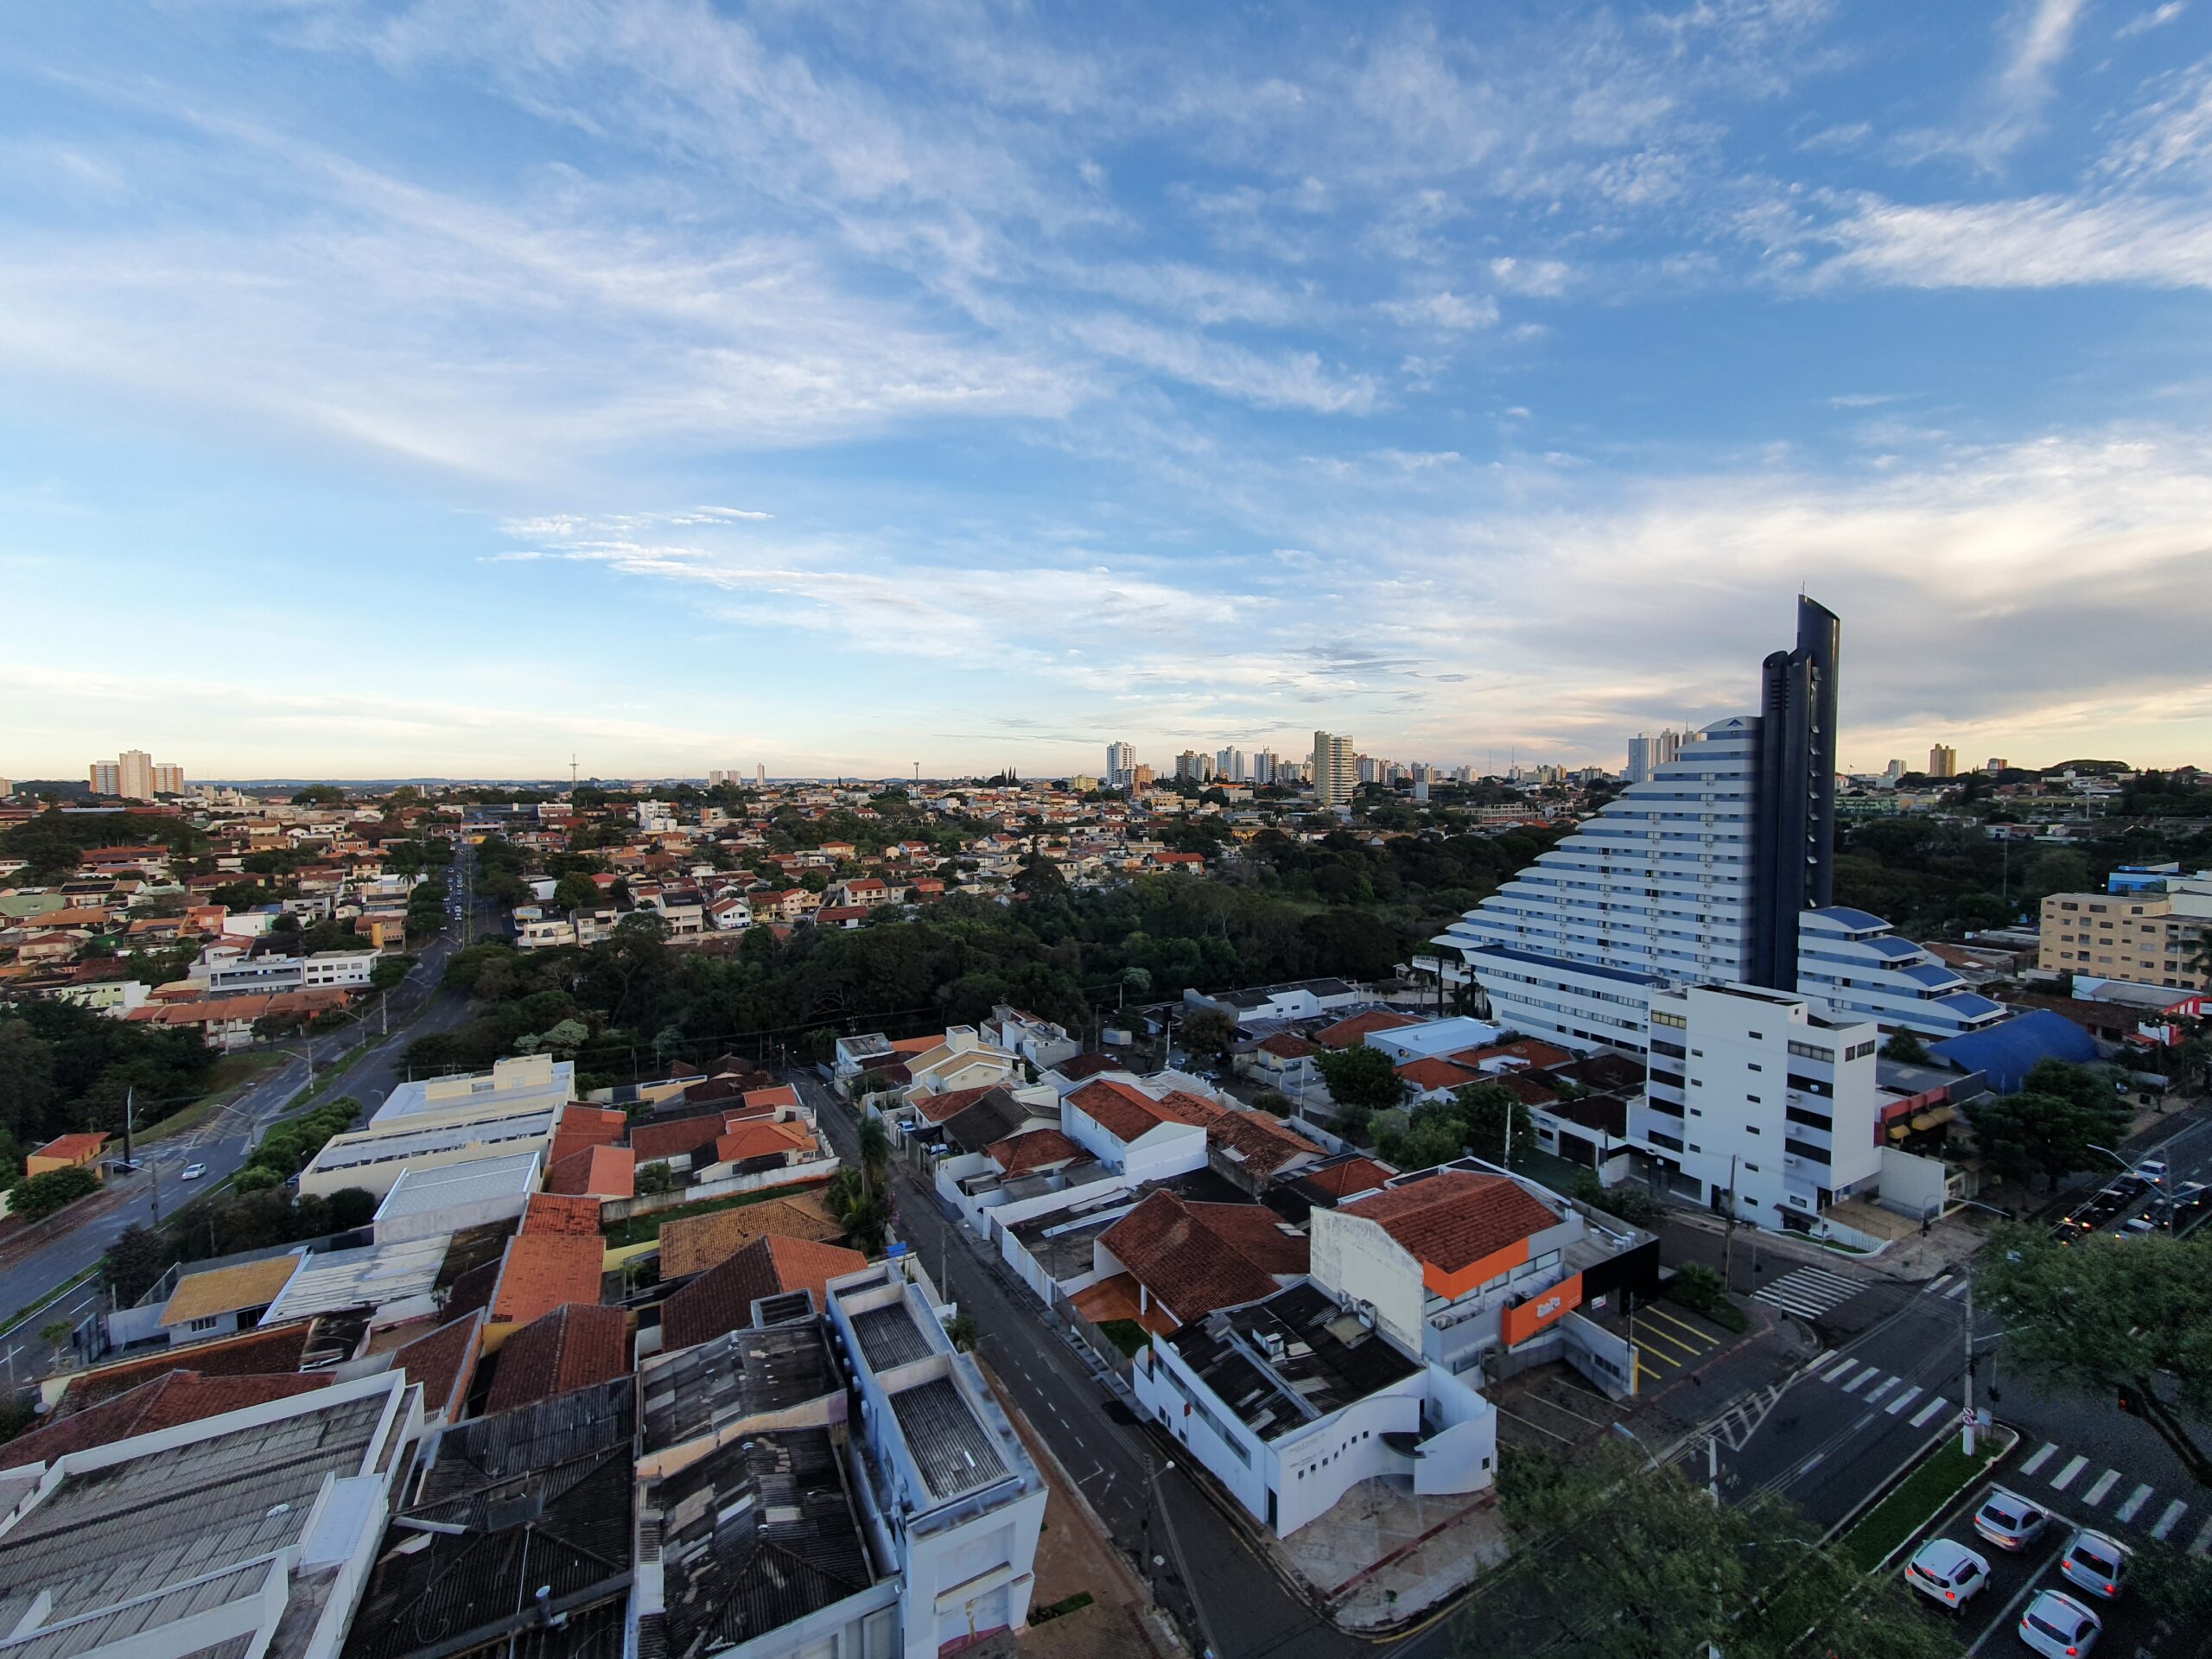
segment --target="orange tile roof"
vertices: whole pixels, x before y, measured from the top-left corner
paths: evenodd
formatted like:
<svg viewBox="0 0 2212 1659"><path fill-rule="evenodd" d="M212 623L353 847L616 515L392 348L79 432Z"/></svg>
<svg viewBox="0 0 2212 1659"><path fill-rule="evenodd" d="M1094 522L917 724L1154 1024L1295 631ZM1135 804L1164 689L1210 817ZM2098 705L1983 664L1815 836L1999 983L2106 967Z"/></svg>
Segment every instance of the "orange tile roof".
<svg viewBox="0 0 2212 1659"><path fill-rule="evenodd" d="M784 1154L810 1147L813 1141L802 1125L792 1123L758 1122L740 1123L716 1140L715 1153L716 1163L733 1162Z"/></svg>
<svg viewBox="0 0 2212 1659"><path fill-rule="evenodd" d="M1511 1041L1460 1051L1446 1057L1455 1063L1478 1069L1484 1061L1504 1058L1520 1058L1529 1067L1545 1068L1572 1064L1578 1056L1562 1046L1540 1039L1521 1039Z"/></svg>
<svg viewBox="0 0 2212 1659"><path fill-rule="evenodd" d="M1299 1178L1322 1192L1338 1198L1381 1187L1397 1173L1382 1163L1363 1156L1356 1156L1338 1164L1302 1173Z"/></svg>
<svg viewBox="0 0 2212 1659"><path fill-rule="evenodd" d="M1370 1219L1425 1265L1452 1273L1559 1223L1561 1217L1505 1176L1448 1169L1390 1188L1358 1197L1340 1206L1338 1212Z"/></svg>
<svg viewBox="0 0 2212 1659"><path fill-rule="evenodd" d="M77 1132L60 1135L32 1151L28 1156L70 1160L76 1161L97 1156L110 1138L105 1132Z"/></svg>
<svg viewBox="0 0 2212 1659"><path fill-rule="evenodd" d="M604 1249L599 1238L540 1232L518 1234L509 1243L492 1299L490 1316L493 1322L528 1324L566 1302L596 1302L600 1298Z"/></svg>
<svg viewBox="0 0 2212 1659"><path fill-rule="evenodd" d="M570 1104L563 1110L548 1154L549 1166L590 1147L619 1144L625 1140L630 1129L627 1114Z"/></svg>
<svg viewBox="0 0 2212 1659"><path fill-rule="evenodd" d="M807 1190L785 1197L669 1221L660 1230L660 1271L664 1281L684 1277L714 1268L759 1239L773 1235L829 1243L842 1237L842 1228L830 1215L819 1191Z"/></svg>
<svg viewBox="0 0 2212 1659"><path fill-rule="evenodd" d="M694 1154L713 1145L728 1127L721 1115L703 1112L696 1116L659 1123L639 1123L631 1129L630 1146L639 1163L664 1160L681 1154Z"/></svg>
<svg viewBox="0 0 2212 1659"><path fill-rule="evenodd" d="M744 1107L750 1109L779 1106L798 1109L802 1103L795 1088L788 1084L745 1090L742 1098Z"/></svg>
<svg viewBox="0 0 2212 1659"><path fill-rule="evenodd" d="M1319 1047L1344 1048L1359 1046L1370 1033L1391 1030L1423 1022L1413 1015L1387 1009L1365 1011L1338 1021L1317 1033L1313 1039Z"/></svg>
<svg viewBox="0 0 2212 1659"><path fill-rule="evenodd" d="M1057 1128L1041 1128L1020 1133L989 1145L985 1150L1004 1173L1014 1176L1089 1155L1084 1148Z"/></svg>
<svg viewBox="0 0 2212 1659"><path fill-rule="evenodd" d="M574 1152L550 1165L545 1179L545 1192L557 1195L588 1195L601 1198L627 1198L634 1196L634 1156L627 1147L594 1145Z"/></svg>
<svg viewBox="0 0 2212 1659"><path fill-rule="evenodd" d="M70 1378L60 1406L63 1410L79 1410L185 1364L203 1376L283 1374L297 1373L315 1321L298 1320L277 1326L171 1349L143 1357L120 1361L76 1374Z"/></svg>
<svg viewBox="0 0 2212 1659"><path fill-rule="evenodd" d="M610 1381L629 1371L628 1317L622 1308L578 1302L563 1305L512 1334L498 1352L495 1375L484 1408L487 1414L512 1409Z"/></svg>
<svg viewBox="0 0 2212 1659"><path fill-rule="evenodd" d="M1223 1110L1206 1126L1210 1142L1230 1154L1242 1167L1262 1178L1270 1176L1300 1159L1317 1159L1324 1154L1324 1147L1288 1128L1280 1119L1265 1112Z"/></svg>
<svg viewBox="0 0 2212 1659"><path fill-rule="evenodd" d="M1116 1080L1099 1078L1072 1092L1067 1099L1120 1141L1134 1141L1166 1122L1203 1125L1224 1109L1178 1091L1162 1101L1154 1101L1133 1086Z"/></svg>
<svg viewBox="0 0 2212 1659"><path fill-rule="evenodd" d="M472 1309L456 1316L423 1336L393 1351L392 1368L404 1370L410 1382L423 1387L423 1409L426 1416L443 1413L448 1422L460 1419L474 1372L483 1320L481 1309Z"/></svg>
<svg viewBox="0 0 2212 1659"><path fill-rule="evenodd" d="M1431 1058L1424 1058L1395 1067L1395 1072L1400 1078L1424 1090L1454 1089L1484 1080L1482 1074L1449 1061Z"/></svg>
<svg viewBox="0 0 2212 1659"><path fill-rule="evenodd" d="M535 1233L556 1233L594 1237L601 1236L601 1203L600 1197L586 1194L563 1194L542 1192L530 1195L520 1230Z"/></svg>
<svg viewBox="0 0 2212 1659"><path fill-rule="evenodd" d="M82 1451L327 1387L335 1379L327 1375L262 1374L206 1376L190 1369L175 1369L70 1414L52 1421L0 1446L0 1466L13 1467L34 1462L49 1462L70 1452Z"/></svg>
<svg viewBox="0 0 2212 1659"><path fill-rule="evenodd" d="M1099 1243L1184 1324L1213 1311L1269 1296L1279 1287L1275 1275L1303 1274L1309 1265L1309 1241L1284 1231L1279 1217L1261 1205L1191 1204L1172 1192L1158 1191L1099 1236Z"/></svg>

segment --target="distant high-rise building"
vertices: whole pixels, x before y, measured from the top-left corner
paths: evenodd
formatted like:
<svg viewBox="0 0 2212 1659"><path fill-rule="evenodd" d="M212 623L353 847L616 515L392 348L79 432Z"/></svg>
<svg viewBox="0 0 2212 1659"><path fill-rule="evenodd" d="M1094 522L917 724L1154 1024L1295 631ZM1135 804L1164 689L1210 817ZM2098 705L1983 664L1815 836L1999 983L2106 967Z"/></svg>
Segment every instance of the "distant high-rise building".
<svg viewBox="0 0 2212 1659"><path fill-rule="evenodd" d="M1682 734L1669 728L1655 735L1638 734L1629 741L1627 778L1630 784L1649 782L1658 766L1671 762L1678 758L1682 740Z"/></svg>
<svg viewBox="0 0 2212 1659"><path fill-rule="evenodd" d="M170 763L155 763L146 751L134 749L124 752L114 763L93 762L88 769L88 783L92 793L149 801L160 793L181 793L184 787L183 768Z"/></svg>
<svg viewBox="0 0 2212 1659"><path fill-rule="evenodd" d="M1950 779L1956 776L1957 760L1955 747L1938 744L1931 747L1927 773L1929 777L1938 779Z"/></svg>
<svg viewBox="0 0 2212 1659"><path fill-rule="evenodd" d="M1251 781L1250 758L1247 752L1233 747L1224 747L1215 756L1217 777L1223 782L1246 783Z"/></svg>
<svg viewBox="0 0 2212 1659"><path fill-rule="evenodd" d="M1887 764L1883 776L1888 785L1893 788L1904 773L1904 764L1901 760L1891 759Z"/></svg>
<svg viewBox="0 0 2212 1659"><path fill-rule="evenodd" d="M2009 760L2002 757L1991 757L1985 761L1983 769L1986 773L1993 776L1999 775L2009 769Z"/></svg>
<svg viewBox="0 0 2212 1659"><path fill-rule="evenodd" d="M1359 781L1354 740L1349 735L1315 731L1312 762L1312 779L1318 804L1331 808L1350 802Z"/></svg>
<svg viewBox="0 0 2212 1659"><path fill-rule="evenodd" d="M765 764L756 764L755 775L755 788L765 788L766 784Z"/></svg>
<svg viewBox="0 0 2212 1659"><path fill-rule="evenodd" d="M1151 787L1155 780L1154 770L1149 764L1139 763L1132 770L1131 790L1139 791Z"/></svg>
<svg viewBox="0 0 2212 1659"><path fill-rule="evenodd" d="M1136 763L1134 744L1122 741L1110 743L1106 749L1105 780L1108 787L1119 789L1128 787L1132 782Z"/></svg>
<svg viewBox="0 0 2212 1659"><path fill-rule="evenodd" d="M1279 758L1273 749L1264 749L1253 757L1251 780L1255 785L1264 786L1276 784L1281 764Z"/></svg>

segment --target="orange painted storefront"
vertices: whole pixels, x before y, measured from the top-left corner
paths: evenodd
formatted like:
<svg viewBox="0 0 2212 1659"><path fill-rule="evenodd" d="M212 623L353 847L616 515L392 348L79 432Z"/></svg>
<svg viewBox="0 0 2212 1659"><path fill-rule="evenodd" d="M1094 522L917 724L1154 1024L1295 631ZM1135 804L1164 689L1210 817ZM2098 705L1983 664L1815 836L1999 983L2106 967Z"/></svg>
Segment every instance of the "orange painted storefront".
<svg viewBox="0 0 2212 1659"><path fill-rule="evenodd" d="M1580 1305L1583 1299L1582 1276L1579 1272L1528 1300L1503 1311L1501 1321L1502 1336L1508 1347L1516 1345L1538 1333Z"/></svg>

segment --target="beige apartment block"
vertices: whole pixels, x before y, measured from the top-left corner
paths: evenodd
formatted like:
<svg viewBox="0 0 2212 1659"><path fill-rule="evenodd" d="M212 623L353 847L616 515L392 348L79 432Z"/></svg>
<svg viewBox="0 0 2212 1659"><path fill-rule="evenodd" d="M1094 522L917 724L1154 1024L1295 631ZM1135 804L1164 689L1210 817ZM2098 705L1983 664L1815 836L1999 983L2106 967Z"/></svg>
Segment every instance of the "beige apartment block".
<svg viewBox="0 0 2212 1659"><path fill-rule="evenodd" d="M2212 893L2185 891L2164 893L2114 894L2089 893L2055 893L2042 899L2038 963L2041 968L2171 988L2204 988L2208 979L2193 965L2212 921Z"/></svg>

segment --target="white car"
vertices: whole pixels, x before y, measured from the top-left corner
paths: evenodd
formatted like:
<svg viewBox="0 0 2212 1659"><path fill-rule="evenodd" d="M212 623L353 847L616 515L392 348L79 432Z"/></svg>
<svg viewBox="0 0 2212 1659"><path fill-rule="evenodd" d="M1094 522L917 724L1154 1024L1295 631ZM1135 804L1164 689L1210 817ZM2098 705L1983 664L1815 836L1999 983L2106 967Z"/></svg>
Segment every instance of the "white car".
<svg viewBox="0 0 2212 1659"><path fill-rule="evenodd" d="M1978 1553L1948 1539L1937 1538L1923 1544L1904 1567L1906 1583L1955 1612L1988 1583L1989 1562Z"/></svg>
<svg viewBox="0 0 2212 1659"><path fill-rule="evenodd" d="M204 1163L196 1162L187 1165L181 1173L181 1180L190 1181L202 1178L206 1173L206 1166Z"/></svg>
<svg viewBox="0 0 2212 1659"><path fill-rule="evenodd" d="M1974 1516L1973 1526L1981 1535L2009 1552L2023 1550L2039 1535L2049 1518L2047 1513L2008 1490L1996 1487Z"/></svg>
<svg viewBox="0 0 2212 1659"><path fill-rule="evenodd" d="M2018 1631L2027 1647L2052 1659L2082 1659L2092 1651L2101 1631L2101 1622L2086 1605L2061 1592L2049 1589L2041 1592L2023 1614Z"/></svg>
<svg viewBox="0 0 2212 1659"><path fill-rule="evenodd" d="M2109 1536L2084 1529L2077 1531L2061 1560L2059 1568L2065 1578L2088 1594L2108 1601L2118 1598L2125 1586L2131 1564L2128 1551Z"/></svg>

